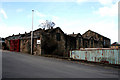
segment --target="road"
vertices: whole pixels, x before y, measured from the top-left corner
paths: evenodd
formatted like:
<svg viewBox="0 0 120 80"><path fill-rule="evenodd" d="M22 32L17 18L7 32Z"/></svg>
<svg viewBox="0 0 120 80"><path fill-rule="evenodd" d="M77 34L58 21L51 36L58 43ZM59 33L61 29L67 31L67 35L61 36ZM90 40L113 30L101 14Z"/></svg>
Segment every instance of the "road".
<svg viewBox="0 0 120 80"><path fill-rule="evenodd" d="M118 78L118 73L119 69L109 67L105 67L97 65L92 64L82 63L81 62L77 63L73 61L70 61L61 59L51 58L39 56L32 55L18 52L14 52L4 51L2 53L2 77L5 78Z"/></svg>

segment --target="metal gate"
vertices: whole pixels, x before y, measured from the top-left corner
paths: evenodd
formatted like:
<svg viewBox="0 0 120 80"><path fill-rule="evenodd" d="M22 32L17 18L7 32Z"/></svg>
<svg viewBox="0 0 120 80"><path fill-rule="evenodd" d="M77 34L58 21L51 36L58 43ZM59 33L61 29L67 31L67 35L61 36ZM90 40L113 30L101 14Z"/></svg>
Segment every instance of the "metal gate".
<svg viewBox="0 0 120 80"><path fill-rule="evenodd" d="M16 40L10 40L10 51L14 51L19 52L20 50L20 40L18 39Z"/></svg>

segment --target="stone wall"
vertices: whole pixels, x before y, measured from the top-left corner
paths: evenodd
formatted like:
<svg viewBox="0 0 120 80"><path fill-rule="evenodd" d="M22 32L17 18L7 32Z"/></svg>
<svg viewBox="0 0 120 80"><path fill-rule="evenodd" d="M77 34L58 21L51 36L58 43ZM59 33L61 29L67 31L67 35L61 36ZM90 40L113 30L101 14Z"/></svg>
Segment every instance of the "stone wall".
<svg viewBox="0 0 120 80"><path fill-rule="evenodd" d="M31 40L29 39L21 39L20 42L20 52L27 53L29 53L30 55L31 47Z"/></svg>
<svg viewBox="0 0 120 80"><path fill-rule="evenodd" d="M10 50L10 40L5 40L5 45L6 43L7 50Z"/></svg>

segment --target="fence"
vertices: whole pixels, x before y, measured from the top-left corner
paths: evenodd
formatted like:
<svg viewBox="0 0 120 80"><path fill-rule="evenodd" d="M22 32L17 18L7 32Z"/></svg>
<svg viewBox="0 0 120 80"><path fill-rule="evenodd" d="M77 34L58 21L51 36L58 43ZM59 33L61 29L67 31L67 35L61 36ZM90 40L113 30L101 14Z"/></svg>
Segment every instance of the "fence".
<svg viewBox="0 0 120 80"><path fill-rule="evenodd" d="M120 64L120 53L119 49L115 49L105 48L84 48L86 49L74 50L70 51L70 58L81 60L83 60L95 62L102 62L112 64Z"/></svg>

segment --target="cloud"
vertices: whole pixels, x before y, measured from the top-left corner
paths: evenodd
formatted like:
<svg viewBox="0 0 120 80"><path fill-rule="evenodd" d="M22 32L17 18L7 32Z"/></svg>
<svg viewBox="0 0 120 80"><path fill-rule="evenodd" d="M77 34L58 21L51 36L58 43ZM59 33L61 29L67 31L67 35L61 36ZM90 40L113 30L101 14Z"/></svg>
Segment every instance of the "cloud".
<svg viewBox="0 0 120 80"><path fill-rule="evenodd" d="M88 2L88 0L78 0L75 2L79 3Z"/></svg>
<svg viewBox="0 0 120 80"><path fill-rule="evenodd" d="M101 4L103 6L99 8L98 9L97 11L93 11L93 13L98 14L102 16L117 16L118 14L118 3L120 0L76 0L77 3L81 3L92 2L97 2Z"/></svg>
<svg viewBox="0 0 120 80"><path fill-rule="evenodd" d="M57 23L56 22L57 22L61 21L59 20L60 18L57 16L52 15L48 14L46 14L42 13L37 10L34 10L34 21L37 22L33 25L35 25L34 29L37 29L40 24L45 22L46 20L50 21L55 22L55 25L55 27ZM32 14L28 14L27 17L27 18L32 19ZM62 20L63 19L61 19L61 20Z"/></svg>
<svg viewBox="0 0 120 80"><path fill-rule="evenodd" d="M6 12L2 9L0 9L0 12L4 17L6 20L8 18Z"/></svg>
<svg viewBox="0 0 120 80"><path fill-rule="evenodd" d="M0 0L3 2L75 2L77 0ZM94 0L89 0L92 1L96 1Z"/></svg>
<svg viewBox="0 0 120 80"><path fill-rule="evenodd" d="M117 43L118 39L118 27L117 29L118 25L113 21L110 21L105 20L101 21L97 21L99 22L89 24L90 27L89 28L96 32L97 32L102 35L106 37L110 38L112 43L116 41Z"/></svg>
<svg viewBox="0 0 120 80"><path fill-rule="evenodd" d="M60 21L60 18L58 16L48 15L49 16L48 20L55 22Z"/></svg>
<svg viewBox="0 0 120 80"><path fill-rule="evenodd" d="M97 2L101 4L102 5L106 6L107 4L107 6L111 5L116 2L120 1L120 0L73 0L75 1L79 4L89 2Z"/></svg>
<svg viewBox="0 0 120 80"><path fill-rule="evenodd" d="M112 4L108 6L104 6L99 8L98 10L93 12L94 13L98 14L102 16L117 16L118 14L118 2L114 3L116 4Z"/></svg>
<svg viewBox="0 0 120 80"><path fill-rule="evenodd" d="M46 18L48 15L42 13L37 10L34 10L34 17L41 18ZM32 18L32 14L28 14L27 17L28 18Z"/></svg>
<svg viewBox="0 0 120 80"><path fill-rule="evenodd" d="M63 19L58 19L60 20L56 22L56 25L61 27L64 32L68 34L72 34L73 32L76 33L81 33L82 34L89 29L89 28L88 24L89 26L88 22L86 25L87 18L86 20L73 20L75 21L71 20L73 21L65 19L61 18Z"/></svg>
<svg viewBox="0 0 120 80"><path fill-rule="evenodd" d="M79 33L82 34L86 32L86 31L90 29L91 30L96 32L106 37L110 38L112 43L116 41L118 41L118 31L117 27L118 27L117 23L113 20L109 20L109 21L105 19L106 20L101 20L93 21L93 19L90 20L92 21L88 22L87 21L89 21L90 19L81 20L77 20L71 21L64 19L61 20L57 22L56 21L56 25L60 26L63 31L68 34L72 34L74 31L75 34ZM86 25L86 21L88 23Z"/></svg>
<svg viewBox="0 0 120 80"><path fill-rule="evenodd" d="M108 5L112 4L115 0L99 0L97 1L101 3L100 4L104 5Z"/></svg>
<svg viewBox="0 0 120 80"><path fill-rule="evenodd" d="M35 15L39 17L45 17L48 16L36 10L35 11Z"/></svg>
<svg viewBox="0 0 120 80"><path fill-rule="evenodd" d="M42 19L39 19L38 22L40 23L44 23L46 21Z"/></svg>
<svg viewBox="0 0 120 80"><path fill-rule="evenodd" d="M17 9L16 12L19 12L17 13L22 12L23 12L23 9L19 8L21 9Z"/></svg>
<svg viewBox="0 0 120 80"><path fill-rule="evenodd" d="M8 26L7 24L3 23L1 23L0 26L0 37L5 37L10 36L14 34L17 34L22 33L20 34L25 33L25 29L26 31L25 27L16 25L12 26Z"/></svg>

